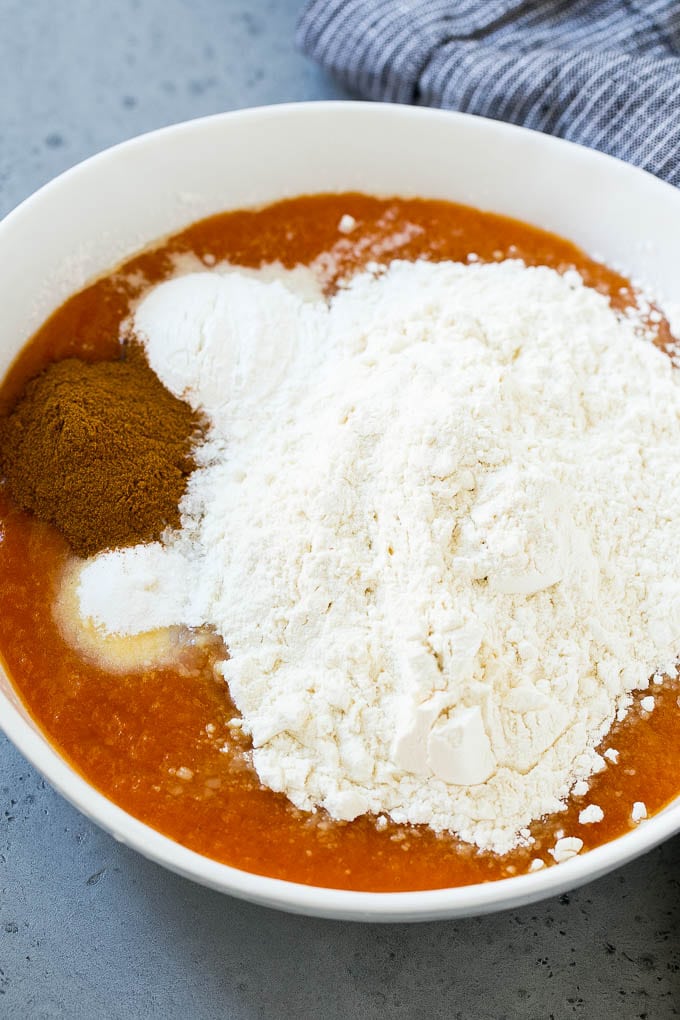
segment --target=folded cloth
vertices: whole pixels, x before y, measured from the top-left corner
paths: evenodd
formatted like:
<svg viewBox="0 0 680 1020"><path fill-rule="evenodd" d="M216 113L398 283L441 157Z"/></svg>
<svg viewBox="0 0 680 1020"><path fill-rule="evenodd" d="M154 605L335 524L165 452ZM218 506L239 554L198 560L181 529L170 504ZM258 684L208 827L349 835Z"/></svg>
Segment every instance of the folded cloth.
<svg viewBox="0 0 680 1020"><path fill-rule="evenodd" d="M370 99L444 107L520 124L588 145L634 163L680 186L680 4L675 0L308 0L298 24L298 41L303 50L326 67L357 94Z"/></svg>

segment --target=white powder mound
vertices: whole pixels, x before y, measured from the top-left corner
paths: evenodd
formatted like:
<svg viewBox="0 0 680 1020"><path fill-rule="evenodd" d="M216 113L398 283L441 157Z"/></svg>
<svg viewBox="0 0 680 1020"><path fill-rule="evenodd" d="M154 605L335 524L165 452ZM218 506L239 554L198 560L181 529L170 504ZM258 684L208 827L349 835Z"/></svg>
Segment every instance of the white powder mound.
<svg viewBox="0 0 680 1020"><path fill-rule="evenodd" d="M160 543L101 554L83 566L79 591L81 614L109 632L127 634L172 624L213 625L232 652L221 668L252 740L254 765L262 781L304 809L325 808L339 820L370 812L453 832L480 847L504 852L526 838L519 829L562 806L571 788L605 764L594 748L654 671L673 671L680 648L680 529L677 525L680 380L667 359L613 313L604 297L583 286L580 277L510 261L493 265L394 262L383 275L359 274L327 304L302 300L280 283L232 274L196 273L159 285L140 305L134 322L152 366L169 389L208 415L212 426L182 505L182 530Z"/></svg>

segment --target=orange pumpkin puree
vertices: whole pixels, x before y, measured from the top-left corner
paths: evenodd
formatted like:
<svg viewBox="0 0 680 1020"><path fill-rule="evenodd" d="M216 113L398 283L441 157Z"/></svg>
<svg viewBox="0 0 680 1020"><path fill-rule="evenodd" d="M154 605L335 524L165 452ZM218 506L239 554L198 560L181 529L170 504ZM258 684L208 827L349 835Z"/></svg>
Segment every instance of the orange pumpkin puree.
<svg viewBox="0 0 680 1020"><path fill-rule="evenodd" d="M50 526L15 508L0 484L0 654L25 707L61 754L93 785L134 816L194 851L244 870L318 886L375 891L401 891L465 885L525 872L537 855L550 865L549 849L559 834L581 837L586 851L629 830L633 801L644 801L650 815L660 810L680 792L679 684L669 681L650 687L657 706L648 717L636 704L624 722L615 724L600 749L617 748L620 758L591 779L588 795L572 800L564 812L539 820L530 828L536 843L503 856L480 852L448 835L437 835L425 827L388 825L380 830L372 816L341 824L320 813L306 814L261 785L249 762L247 743L226 725L236 715L225 684L214 677L211 660L219 652L200 642L183 655L177 669L158 668L127 675L107 673L83 660L64 640L52 616L52 602L69 551L64 539ZM390 262L394 257L464 260L472 252L483 262L512 257L561 269L577 267L588 284L606 293L619 309L635 301L629 282L564 240L510 219L439 201L371 198L360 194L304 196L261 209L220 214L200 222L140 254L70 298L47 321L17 357L0 391L0 407L5 410L16 400L26 381L51 361L71 356L97 361L120 356L119 327L134 300L146 287L173 274L176 256L192 253L209 265L224 260L252 268L275 260L288 267L317 260L341 274L369 261ZM589 803L599 804L606 815L601 823L579 825L578 814ZM339 234L338 223L346 213L358 221L350 235ZM655 327L661 347L670 339L666 322Z"/></svg>

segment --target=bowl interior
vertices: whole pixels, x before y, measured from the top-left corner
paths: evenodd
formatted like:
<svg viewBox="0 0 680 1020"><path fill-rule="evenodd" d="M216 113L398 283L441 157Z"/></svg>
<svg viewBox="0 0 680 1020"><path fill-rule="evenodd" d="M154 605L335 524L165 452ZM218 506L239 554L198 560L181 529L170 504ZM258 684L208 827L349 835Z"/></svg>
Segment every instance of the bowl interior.
<svg viewBox="0 0 680 1020"><path fill-rule="evenodd" d="M209 214L312 192L358 190L376 194L444 198L515 217L561 234L646 286L665 303L680 302L677 286L677 239L680 235L680 193L641 171L591 151L518 128L463 115L416 108L353 103L314 103L249 110L177 125L113 148L62 175L20 206L0 224L0 306L4 311L0 342L0 373L4 373L21 347L50 312L86 282L150 242ZM161 863L205 884L270 905L327 916L382 920L410 920L484 912L520 904L583 882L642 852L680 828L680 801L625 837L553 869L486 885L426 893L368 894L316 889L245 874L188 851L136 821L92 789L56 754L31 721L4 674L0 672L0 722L7 734L52 784L85 813L122 840Z"/></svg>

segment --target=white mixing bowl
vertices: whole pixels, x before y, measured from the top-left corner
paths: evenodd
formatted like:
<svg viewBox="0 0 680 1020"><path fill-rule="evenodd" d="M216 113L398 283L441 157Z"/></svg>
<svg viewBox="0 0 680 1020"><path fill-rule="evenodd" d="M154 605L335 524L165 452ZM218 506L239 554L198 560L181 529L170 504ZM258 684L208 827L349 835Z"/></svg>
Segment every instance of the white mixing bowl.
<svg viewBox="0 0 680 1020"><path fill-rule="evenodd" d="M419 108L341 102L278 106L231 113L173 126L119 145L66 172L19 206L0 225L1 377L25 342L51 311L88 281L151 241L209 214L312 192L358 190L373 194L443 198L513 216L563 235L652 289L659 297L680 303L680 192L647 174L601 154L533 132L474 117ZM59 756L29 717L5 675L0 675L0 724L10 739L47 780L82 812L121 841L168 868L215 889L270 906L320 916L374 921L419 920L467 915L515 907L584 883L634 858L680 830L680 799L621 838L558 866L534 873L479 885L422 892L368 893L309 887L247 873L199 856L146 826L99 794Z"/></svg>

